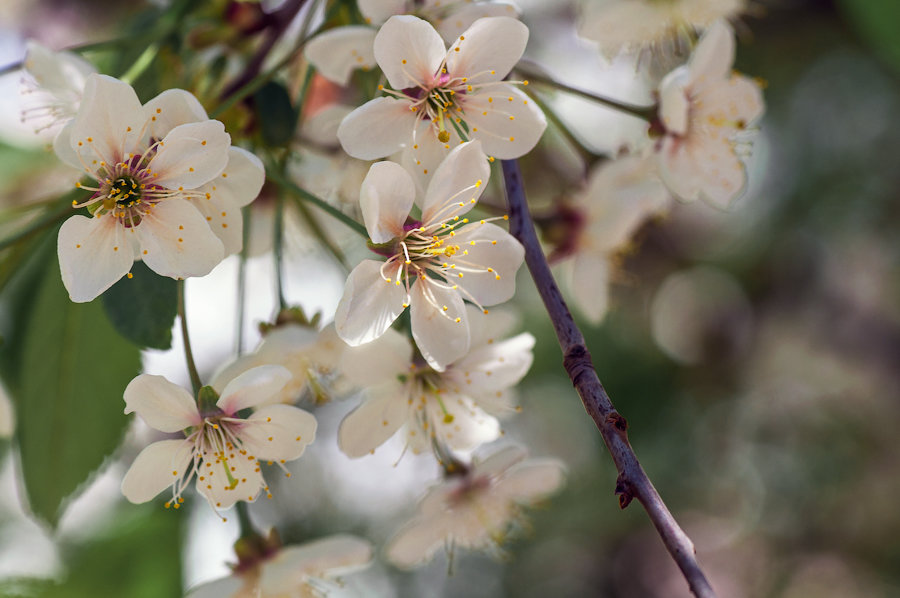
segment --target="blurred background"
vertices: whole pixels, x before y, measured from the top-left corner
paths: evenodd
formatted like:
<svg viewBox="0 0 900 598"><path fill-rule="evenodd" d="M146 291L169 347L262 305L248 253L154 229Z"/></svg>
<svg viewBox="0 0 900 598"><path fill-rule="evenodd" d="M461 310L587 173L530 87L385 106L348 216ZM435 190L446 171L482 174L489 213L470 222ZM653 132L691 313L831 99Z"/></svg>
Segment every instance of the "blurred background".
<svg viewBox="0 0 900 598"><path fill-rule="evenodd" d="M702 562L721 597L843 598L900 596L900 235L900 34L900 4L892 0L773 0L755 3L738 25L738 70L765 81L766 114L749 156L750 188L727 213L702 204L677 204L668 216L645 225L618 263L608 316L600 327L581 321L601 379L630 426L630 441L659 492L695 543ZM618 509L614 466L564 373L554 333L524 268L514 306L537 339L535 366L520 387L522 413L504 422L504 443L523 443L534 456L557 456L568 465L567 487L538 508L499 557L456 553L410 574L378 561L365 572L348 576L333 595L444 597L600 596L638 598L689 596L687 587L638 504ZM30 518L18 477L19 463L7 440L0 445L0 596L126 596L140 598L179 596L185 587L226 574L237 526L222 522L196 497L178 514L156 505L130 506L118 494L122 473L150 434L135 423L121 448L65 512L56 531ZM251 506L254 521L277 526L288 544L336 532L353 532L381 545L412 515L416 498L439 473L430 458L407 456L395 463L403 447L395 443L358 462L343 457L333 442L338 422L356 403L352 398L319 408L320 433L309 453L293 465L294 478L275 485L275 500ZM115 37L121 22L153 6L98 1L5 0L0 7L0 65L20 60L27 37L57 48ZM650 99L627 61L605 62L590 44L574 38L577 9L568 2L519 2L533 37L527 55L570 82L638 102ZM18 73L0 79L0 210L70 189L72 176L18 118ZM234 318L233 289L237 266L232 258L205 279L188 281L188 306L200 369L208 375L231 353L231 332L220 330ZM323 251L303 239L291 242L289 300L331 318L346 275ZM612 152L642 130L639 122L558 98L560 117L589 148ZM247 346L259 339L254 323L272 317L271 257L263 251L248 261L249 289ZM534 207L552 202L567 171L563 161L536 155L527 161ZM181 352L145 352L144 370L186 383ZM364 247L348 247L348 256L363 256Z"/></svg>

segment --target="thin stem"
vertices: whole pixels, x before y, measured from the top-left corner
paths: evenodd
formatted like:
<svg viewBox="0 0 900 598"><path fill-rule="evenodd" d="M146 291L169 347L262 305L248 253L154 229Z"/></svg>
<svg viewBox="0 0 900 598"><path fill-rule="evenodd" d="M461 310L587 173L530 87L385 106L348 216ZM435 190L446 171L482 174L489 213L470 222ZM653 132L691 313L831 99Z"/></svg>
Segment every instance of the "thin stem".
<svg viewBox="0 0 900 598"><path fill-rule="evenodd" d="M287 308L287 302L284 295L283 274L283 244L284 222L284 193L283 189L279 189L276 195L273 238L273 250L276 284L276 289L279 307L279 312Z"/></svg>
<svg viewBox="0 0 900 598"><path fill-rule="evenodd" d="M188 331L188 327L186 318L185 299L185 290L184 292L185 281L182 279L177 281L177 304L178 314L180 319L186 363L195 397L198 396L202 383L195 364Z"/></svg>
<svg viewBox="0 0 900 598"><path fill-rule="evenodd" d="M263 537L255 527L252 522L249 515L249 509L247 503L239 501L235 504L239 525L239 538L252 537Z"/></svg>
<svg viewBox="0 0 900 598"><path fill-rule="evenodd" d="M237 355L243 354L244 332L244 323L246 308L246 268L249 251L249 240L250 230L252 223L252 210L248 208L242 211L243 224L242 235L242 247L239 257L237 288L237 312L236 317L237 321L236 330L236 351Z"/></svg>
<svg viewBox="0 0 900 598"><path fill-rule="evenodd" d="M150 66L158 54L160 47L160 43L158 42L150 45L143 51L135 61L119 79L129 84L133 84L136 79Z"/></svg>
<svg viewBox="0 0 900 598"><path fill-rule="evenodd" d="M364 225L356 221L330 204L307 191L299 187L279 173L274 172L272 168L267 168L267 178L293 195L300 199L316 206L343 223L365 239L368 239L368 233Z"/></svg>
<svg viewBox="0 0 900 598"><path fill-rule="evenodd" d="M527 77L529 83L536 83L555 88L562 91L582 97L618 111L626 113L649 122L656 118L658 110L658 105L639 106L624 102L595 93L567 85L527 67L523 67L523 61L514 68L517 72Z"/></svg>
<svg viewBox="0 0 900 598"><path fill-rule="evenodd" d="M562 135L573 147L581 157L585 164L586 169L589 169L596 159L595 153L585 146L562 121L556 113L543 99L540 94L535 92L529 95L532 99L544 113L549 121L559 130Z"/></svg>
<svg viewBox="0 0 900 598"><path fill-rule="evenodd" d="M524 246L526 263L552 322L564 356L563 364L588 413L596 424L618 470L618 476L615 492L619 497L620 506L624 508L635 498L642 504L670 554L680 569L694 595L698 598L715 598L715 593L697 561L693 544L671 514L641 466L628 440L626 419L615 410L595 370L583 336L573 319L554 279L537 237L528 208L518 162L514 160L503 160L502 165L509 207L510 231Z"/></svg>
<svg viewBox="0 0 900 598"><path fill-rule="evenodd" d="M308 206L296 197L292 197L294 204L309 227L314 236L322 243L342 266L349 271L350 267L345 256L341 250L327 235L313 213L310 210Z"/></svg>

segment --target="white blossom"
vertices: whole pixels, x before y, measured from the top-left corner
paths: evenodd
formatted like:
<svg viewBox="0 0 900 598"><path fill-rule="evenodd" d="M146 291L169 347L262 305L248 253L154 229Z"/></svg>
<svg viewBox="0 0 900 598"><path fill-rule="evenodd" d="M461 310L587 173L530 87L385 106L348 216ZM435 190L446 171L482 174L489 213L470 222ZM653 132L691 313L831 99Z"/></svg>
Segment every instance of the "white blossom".
<svg viewBox="0 0 900 598"><path fill-rule="evenodd" d="M26 45L26 53L23 63L24 79L22 121L34 123L36 133L46 130L58 132L65 123L75 116L81 103L87 77L97 71L92 65L72 52L55 52L33 40L27 40Z"/></svg>
<svg viewBox="0 0 900 598"><path fill-rule="evenodd" d="M665 131L656 148L660 173L664 182L675 195L686 200L701 198L716 206L725 207L745 188L746 176L744 165L735 150L742 134L762 116L764 107L760 86L752 79L732 72L735 52L734 32L724 21L716 21L700 40L688 64L669 73L660 84L660 119Z"/></svg>
<svg viewBox="0 0 900 598"><path fill-rule="evenodd" d="M444 481L430 489L420 503L417 516L390 540L386 548L386 555L389 561L401 568L412 568L428 562L441 546L446 546L451 553L456 548L497 551L506 538L511 528L523 518L522 507L530 506L558 490L564 481L565 467L556 459L537 459L524 461L525 451L516 447L508 447L495 453L483 461L454 474L448 474Z"/></svg>
<svg viewBox="0 0 900 598"><path fill-rule="evenodd" d="M237 500L254 501L260 490L269 490L261 472L260 460L276 463L284 469L284 462L299 458L315 437L316 421L311 414L295 407L278 404L261 407L247 417L240 417L239 411L271 402L271 397L279 392L290 379L290 372L279 366L262 366L244 372L227 385L213 408L201 412L193 397L185 390L160 376L143 374L134 379L124 391L125 413L137 412L150 427L166 433L184 432L185 438L161 440L148 445L137 457L122 481L122 493L133 503L145 503L170 486L173 490L172 499L165 504L179 509L185 488L196 477L196 488L216 510L230 508Z"/></svg>
<svg viewBox="0 0 900 598"><path fill-rule="evenodd" d="M507 301L515 293L515 274L524 259L524 249L511 235L486 219L471 221L464 215L475 206L488 181L490 169L478 141L456 147L435 172L421 205L421 220L408 217L416 196L414 181L404 168L392 162L379 162L372 166L362 186L360 200L364 221L375 250L386 257L386 261L364 260L351 271L335 316L335 327L338 335L353 347L380 337L404 309L410 307L412 335L428 364L438 370L463 356L469 348L469 325L464 306L464 299L482 308Z"/></svg>

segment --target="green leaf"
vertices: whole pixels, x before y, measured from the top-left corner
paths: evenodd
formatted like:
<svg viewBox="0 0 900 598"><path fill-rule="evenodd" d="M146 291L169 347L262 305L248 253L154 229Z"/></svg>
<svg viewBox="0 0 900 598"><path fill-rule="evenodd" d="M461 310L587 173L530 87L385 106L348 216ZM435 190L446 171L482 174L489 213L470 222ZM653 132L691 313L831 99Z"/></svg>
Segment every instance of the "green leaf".
<svg viewBox="0 0 900 598"><path fill-rule="evenodd" d="M838 4L861 35L863 39L870 45L887 61L896 69L900 71L900 39L897 35L897 27L900 22L900 2L880 0L839 0Z"/></svg>
<svg viewBox="0 0 900 598"><path fill-rule="evenodd" d="M177 288L175 280L157 275L141 262L136 262L132 269L133 278L123 278L109 289L101 296L102 304L111 323L120 334L139 346L165 350L171 348L172 338L172 329L177 312Z"/></svg>
<svg viewBox="0 0 900 598"><path fill-rule="evenodd" d="M281 146L286 144L292 139L298 120L298 113L292 104L290 97L284 86L276 82L270 81L258 90L253 96L257 115L260 125L260 130L264 143L269 146Z"/></svg>
<svg viewBox="0 0 900 598"><path fill-rule="evenodd" d="M17 435L25 487L32 513L54 526L62 513L65 499L74 493L117 447L128 423L123 414L123 391L128 382L140 372L140 350L121 337L108 321L100 302L77 304L71 302L62 284L55 252L50 253L31 301L31 307L11 352L20 354L17 378L11 389L18 416Z"/></svg>

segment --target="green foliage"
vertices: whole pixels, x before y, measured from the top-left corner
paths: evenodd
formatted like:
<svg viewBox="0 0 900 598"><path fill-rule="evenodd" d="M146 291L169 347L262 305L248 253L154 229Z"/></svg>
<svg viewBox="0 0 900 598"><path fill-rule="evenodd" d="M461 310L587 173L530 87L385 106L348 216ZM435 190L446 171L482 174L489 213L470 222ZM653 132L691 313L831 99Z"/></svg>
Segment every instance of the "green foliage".
<svg viewBox="0 0 900 598"><path fill-rule="evenodd" d="M100 303L76 304L71 302L62 284L54 250L56 234L54 230L42 239L41 245L4 294L4 303L16 320L7 323L4 335L8 340L0 358L18 415L17 437L25 486L32 512L53 526L59 521L64 502L117 447L128 421L122 414L122 393L128 382L140 372L140 350L118 334L109 322Z"/></svg>
<svg viewBox="0 0 900 598"><path fill-rule="evenodd" d="M157 275L141 262L136 262L132 269L133 279L123 278L101 296L102 304L111 323L119 333L139 346L164 350L171 348L172 336L171 332L177 312L177 288L175 280Z"/></svg>
<svg viewBox="0 0 900 598"><path fill-rule="evenodd" d="M257 116L263 141L267 145L272 147L285 145L292 139L298 120L299 113L292 104L290 97L284 86L276 82L270 81L260 88L253 96Z"/></svg>
<svg viewBox="0 0 900 598"><path fill-rule="evenodd" d="M900 3L894 1L876 0L839 0L838 4L853 23L866 42L876 49L878 53L896 69L900 71L900 38L896 33L897 25L900 21Z"/></svg>

